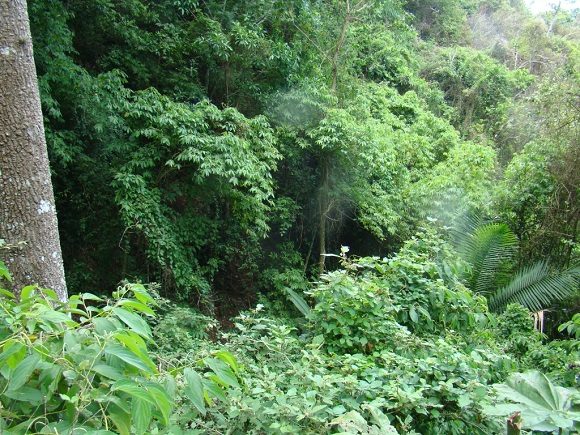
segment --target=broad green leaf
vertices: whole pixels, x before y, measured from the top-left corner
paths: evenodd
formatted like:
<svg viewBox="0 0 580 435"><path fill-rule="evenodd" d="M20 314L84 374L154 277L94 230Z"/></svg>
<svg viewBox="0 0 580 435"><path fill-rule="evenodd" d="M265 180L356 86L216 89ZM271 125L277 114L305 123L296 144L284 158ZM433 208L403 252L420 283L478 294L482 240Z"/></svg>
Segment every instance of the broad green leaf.
<svg viewBox="0 0 580 435"><path fill-rule="evenodd" d="M573 390L555 386L551 382L545 375L536 371L517 373L510 376L505 384L499 384L495 386L500 398L517 404L518 410L521 411L524 428L538 430L554 430L559 427L566 429L576 420L580 420L580 414L571 410L571 398ZM492 412L498 410L496 405Z"/></svg>
<svg viewBox="0 0 580 435"><path fill-rule="evenodd" d="M20 295L21 300L24 301L31 298L35 291L38 287L35 285L30 285L23 288L22 289Z"/></svg>
<svg viewBox="0 0 580 435"><path fill-rule="evenodd" d="M217 383L212 381L212 380L207 379L203 379L204 390L212 396L224 401L226 400L226 397L223 390Z"/></svg>
<svg viewBox="0 0 580 435"><path fill-rule="evenodd" d="M15 435L26 434L30 433L30 429L37 420L37 418L35 417L26 420L16 425L11 427L9 431L3 432L7 435Z"/></svg>
<svg viewBox="0 0 580 435"><path fill-rule="evenodd" d="M42 433L59 434L69 434L73 433L73 425L71 421L65 420L61 420L61 421L50 423L43 428ZM74 425L74 429L83 430L83 426L79 424ZM82 434L85 434L84 430Z"/></svg>
<svg viewBox="0 0 580 435"><path fill-rule="evenodd" d="M8 390L3 393L4 397L10 398L14 400L26 402L37 405L41 403L43 399L44 395L40 390L30 387L26 386L22 386L16 390Z"/></svg>
<svg viewBox="0 0 580 435"><path fill-rule="evenodd" d="M561 405L559 396L554 389L550 381L543 375L538 372L529 372L527 373L518 373L511 376L505 384L501 384L496 387L502 396L512 401L516 401L523 404L533 407L543 408L547 410L555 410L559 409Z"/></svg>
<svg viewBox="0 0 580 435"><path fill-rule="evenodd" d="M115 315L132 330L138 334L142 336L147 338L151 338L151 331L149 326L143 318L136 314L119 307L113 307L112 310Z"/></svg>
<svg viewBox="0 0 580 435"><path fill-rule="evenodd" d="M83 293L80 297L84 300L103 301L103 299L91 293Z"/></svg>
<svg viewBox="0 0 580 435"><path fill-rule="evenodd" d="M324 335L321 334L316 336L312 338L312 344L316 346L321 346L324 342Z"/></svg>
<svg viewBox="0 0 580 435"><path fill-rule="evenodd" d="M235 375L227 364L220 360L212 358L205 359L205 363L212 369L217 376L218 381L225 385L237 387L239 386L237 379Z"/></svg>
<svg viewBox="0 0 580 435"><path fill-rule="evenodd" d="M220 351L215 354L215 357L219 358L230 366L230 368L234 371L237 375L239 371L239 367L235 358L230 352L224 351Z"/></svg>
<svg viewBox="0 0 580 435"><path fill-rule="evenodd" d="M306 302L303 297L299 295L288 287L285 291L286 291L290 300L301 313L307 318L311 315L311 309Z"/></svg>
<svg viewBox="0 0 580 435"><path fill-rule="evenodd" d="M124 413L119 409L115 410L109 411L108 416L113 422L117 428L119 435L130 435L131 431L131 415Z"/></svg>
<svg viewBox="0 0 580 435"><path fill-rule="evenodd" d="M111 391L115 392L120 391L124 392L128 394L133 398L138 398L155 406L156 404L155 399L151 396L146 388L129 379L125 378L117 381L111 387Z"/></svg>
<svg viewBox="0 0 580 435"><path fill-rule="evenodd" d="M162 384L164 389L170 397L175 397L175 395L177 387L175 379L172 374L167 374L163 379L163 384Z"/></svg>
<svg viewBox="0 0 580 435"><path fill-rule="evenodd" d="M15 295L11 292L8 291L8 290L0 288L0 295L1 295L11 300L13 300L15 299Z"/></svg>
<svg viewBox="0 0 580 435"><path fill-rule="evenodd" d="M7 281L12 282L12 278L7 267L6 267L5 263L0 260L0 279L6 279Z"/></svg>
<svg viewBox="0 0 580 435"><path fill-rule="evenodd" d="M5 345L4 343L4 349L5 349L0 355L0 366L1 366L13 355L24 349L24 345L20 343L13 340L9 340Z"/></svg>
<svg viewBox="0 0 580 435"><path fill-rule="evenodd" d="M195 407L201 414L205 416L206 412L205 402L204 398L202 378L198 373L193 370L189 368L184 368L184 376L186 380L187 384L185 390L185 394L191 401Z"/></svg>
<svg viewBox="0 0 580 435"><path fill-rule="evenodd" d="M88 317L88 313L82 310L73 308L68 308L67 311L68 313L75 314L80 315L78 316Z"/></svg>
<svg viewBox="0 0 580 435"><path fill-rule="evenodd" d="M151 383L147 383L147 389L150 394L154 399L157 407L161 413L163 420L163 425L168 425L171 413L172 404L170 399L167 394L161 386L157 384Z"/></svg>
<svg viewBox="0 0 580 435"><path fill-rule="evenodd" d="M16 342L16 345L18 345L18 350L6 358L4 367L3 369L9 368L7 369L14 370L27 356L27 350L28 348L20 343Z"/></svg>
<svg viewBox="0 0 580 435"><path fill-rule="evenodd" d="M126 330L122 330L114 333L113 337L119 341L120 343L125 345L131 349L137 349L144 352L148 349L143 338L138 334L132 331Z"/></svg>
<svg viewBox="0 0 580 435"><path fill-rule="evenodd" d="M155 312L148 306L140 302L135 301L131 300L121 300L123 301L119 301L119 305L121 306L130 308L136 311L141 312L152 317L155 317Z"/></svg>
<svg viewBox="0 0 580 435"><path fill-rule="evenodd" d="M142 338L137 334L131 331L120 331L114 334L114 336L118 341L126 347L138 357L153 370L157 369L155 365L151 359L147 351L146 345Z"/></svg>
<svg viewBox="0 0 580 435"><path fill-rule="evenodd" d="M457 402L459 407L462 408L464 408L468 406L472 403L472 401L469 395L470 394L464 393L466 394L461 394L458 398Z"/></svg>
<svg viewBox="0 0 580 435"><path fill-rule="evenodd" d="M111 320L104 318L100 317L96 317L91 320L95 327L95 331L100 335L105 335L118 329L119 329Z"/></svg>
<svg viewBox="0 0 580 435"><path fill-rule="evenodd" d="M483 407L485 414L492 416L507 416L512 414L517 411L521 411L521 405L515 404L509 404L500 404L491 406L487 406Z"/></svg>
<svg viewBox="0 0 580 435"><path fill-rule="evenodd" d="M23 386L28 380L36 368L40 361L40 357L37 353L33 353L27 357L11 372L9 381L7 387L7 391L13 391L17 390Z"/></svg>
<svg viewBox="0 0 580 435"><path fill-rule="evenodd" d="M120 359L128 364L145 372L150 373L157 373L156 367L155 369L150 366L149 361L144 361L138 356L126 348L120 345L111 343L106 345L105 349L105 353L116 357Z"/></svg>
<svg viewBox="0 0 580 435"><path fill-rule="evenodd" d="M82 431L83 435L116 435L115 432L113 432L106 430L92 430L89 428L85 431L87 432L83 432Z"/></svg>
<svg viewBox="0 0 580 435"><path fill-rule="evenodd" d="M336 426L345 431L339 433L346 434L354 434L356 433L373 434L375 433L366 421L359 412L353 410L336 417L329 423Z"/></svg>
<svg viewBox="0 0 580 435"><path fill-rule="evenodd" d="M131 413L130 404L127 400L122 399L118 396L109 394L105 397L105 401L110 403L115 409L119 409L122 413L126 414L130 414Z"/></svg>
<svg viewBox="0 0 580 435"><path fill-rule="evenodd" d="M45 288L44 287L41 291L43 295L44 296L49 298L47 299L50 299L54 301L58 301L59 299L58 295L57 294L54 290Z"/></svg>
<svg viewBox="0 0 580 435"><path fill-rule="evenodd" d="M151 422L152 416L151 403L138 397L134 397L132 401L132 409L131 407L133 427L135 427L136 433L140 435L146 433L148 429Z"/></svg>
<svg viewBox="0 0 580 435"><path fill-rule="evenodd" d="M38 365L42 370L38 378L39 382L38 387L45 391L46 399L49 399L56 390L60 381L62 376L63 368L61 365L45 362Z"/></svg>
<svg viewBox="0 0 580 435"><path fill-rule="evenodd" d="M395 428L391 425L391 421L389 419L381 410L374 406L369 405L365 407L370 411L374 421L378 426L381 434L386 435L397 435L398 433Z"/></svg>
<svg viewBox="0 0 580 435"><path fill-rule="evenodd" d="M418 321L418 316L417 312L414 307L411 307L409 310L410 319L411 319L413 323L417 323Z"/></svg>
<svg viewBox="0 0 580 435"><path fill-rule="evenodd" d="M145 288L142 284L134 284L130 286L131 291L134 293L136 299L140 302L146 304L154 304L155 302L154 300L149 294Z"/></svg>
<svg viewBox="0 0 580 435"><path fill-rule="evenodd" d="M39 318L43 320L55 323L64 323L70 326L77 325L77 322L73 321L67 314L60 312L52 310L47 310L49 311L45 311L39 315Z"/></svg>
<svg viewBox="0 0 580 435"><path fill-rule="evenodd" d="M91 370L105 377L113 380L117 380L122 378L123 374L117 369L111 366L104 364L98 364L91 367Z"/></svg>

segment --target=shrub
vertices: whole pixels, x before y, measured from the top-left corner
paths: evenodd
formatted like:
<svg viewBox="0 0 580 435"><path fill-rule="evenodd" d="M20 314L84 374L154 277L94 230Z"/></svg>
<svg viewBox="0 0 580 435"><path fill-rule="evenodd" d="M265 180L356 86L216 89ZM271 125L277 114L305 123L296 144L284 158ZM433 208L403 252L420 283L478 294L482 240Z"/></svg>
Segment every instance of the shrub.
<svg viewBox="0 0 580 435"><path fill-rule="evenodd" d="M313 327L325 336L328 345L334 346L335 342L339 343L336 350L351 351L362 351L365 346L371 350L392 335L394 331L403 326L416 334L436 333L442 330L453 329L468 333L488 323L488 314L485 299L474 294L459 282L452 270L457 261L445 243L434 232L426 231L407 242L397 255L391 258L366 257L351 261L343 259L345 270L331 273L321 278L323 282L310 292L315 302L312 321Z"/></svg>
<svg viewBox="0 0 580 435"><path fill-rule="evenodd" d="M81 433L94 431L113 430L121 434L148 433L155 428L172 425L175 419L172 414L174 402L186 397L198 412L205 412L205 403L224 396L222 388L233 383L235 362L229 353L218 355L216 360L199 361L200 374L188 367L178 367L170 373L160 371L148 351L146 345L152 341L152 333L143 316L155 316L151 306L153 299L142 285L126 285L118 289L109 301L91 294L74 295L65 303L60 302L52 290L29 286L22 289L20 302L8 291L1 289L0 308L0 400L0 429L9 433Z"/></svg>
<svg viewBox="0 0 580 435"><path fill-rule="evenodd" d="M564 386L580 386L580 377L578 376L580 365L580 342L577 340L555 340L544 344L539 341L532 344L527 352L522 359L522 366L527 369L539 370L546 374L553 381Z"/></svg>
<svg viewBox="0 0 580 435"><path fill-rule="evenodd" d="M208 417L196 424L206 432L261 433L332 433L344 427L345 421L354 418L367 422L369 427L377 424L377 416L384 415L383 426L387 423L402 433L449 434L475 433L480 434L497 433L500 429L501 421L483 415L483 406L490 403L488 383L492 382L495 363L500 357L482 348L467 352L450 342L464 343L458 336L421 339L401 326L389 346L364 354L328 353L327 348L340 348L340 342L326 343L324 335L315 335L317 330L298 335L296 328L278 319L271 318L260 309L245 313L235 320L237 330L223 335L230 347L235 348L243 369L244 388L232 388L228 395L229 401L209 410Z"/></svg>
<svg viewBox="0 0 580 435"><path fill-rule="evenodd" d="M216 320L203 314L197 309L181 304L177 304L162 298L157 298L158 308L158 317L149 320L152 327L152 334L155 344L155 352L159 355L186 353L199 346L201 341L208 339L217 326Z"/></svg>
<svg viewBox="0 0 580 435"><path fill-rule="evenodd" d="M577 368L580 363L578 359L579 342L575 340L556 340L543 343L542 334L535 330L532 316L528 309L519 304L510 304L502 314L498 316L497 327L499 338L506 352L512 356L518 363L521 370L540 370L553 381L566 386L573 386L577 384L576 379Z"/></svg>
<svg viewBox="0 0 580 435"><path fill-rule="evenodd" d="M573 315L572 319L564 323L558 327L558 332L566 331L569 335L573 336L577 339L580 339L580 312Z"/></svg>
<svg viewBox="0 0 580 435"><path fill-rule="evenodd" d="M259 282L259 287L261 291L259 298L259 302L280 317L294 316L299 315L298 311L294 310L288 296L288 289L299 294L309 289L310 285L305 275L303 260L291 243L285 243L280 246L278 251L270 253L267 257L267 265L263 270Z"/></svg>
<svg viewBox="0 0 580 435"><path fill-rule="evenodd" d="M528 309L519 304L509 304L504 311L498 318L498 329L501 337L508 338L514 335L525 335L534 333L534 322L530 312Z"/></svg>
<svg viewBox="0 0 580 435"><path fill-rule="evenodd" d="M344 270L324 275L323 282L310 292L316 303L312 311L311 320L314 334L318 333L323 336L328 350L332 352L345 353L369 352L376 348L384 347L392 338L396 330L401 328L395 321L395 308L390 299L387 289L379 285L369 277L354 277Z"/></svg>

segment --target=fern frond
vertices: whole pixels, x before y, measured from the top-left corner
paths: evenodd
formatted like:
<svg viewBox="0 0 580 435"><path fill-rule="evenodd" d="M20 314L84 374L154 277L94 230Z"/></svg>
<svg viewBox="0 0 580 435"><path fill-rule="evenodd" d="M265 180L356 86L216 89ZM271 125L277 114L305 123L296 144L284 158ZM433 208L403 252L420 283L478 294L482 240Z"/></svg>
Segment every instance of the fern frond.
<svg viewBox="0 0 580 435"><path fill-rule="evenodd" d="M495 294L488 299L489 308L493 311L500 311L504 309L507 304L516 302L526 307L532 311L538 311L549 307L554 301L561 300L572 295L579 290L580 282L580 266L576 266L555 274L551 274L548 263L544 261L540 261L530 266L525 266L518 271L508 285L496 291Z"/></svg>

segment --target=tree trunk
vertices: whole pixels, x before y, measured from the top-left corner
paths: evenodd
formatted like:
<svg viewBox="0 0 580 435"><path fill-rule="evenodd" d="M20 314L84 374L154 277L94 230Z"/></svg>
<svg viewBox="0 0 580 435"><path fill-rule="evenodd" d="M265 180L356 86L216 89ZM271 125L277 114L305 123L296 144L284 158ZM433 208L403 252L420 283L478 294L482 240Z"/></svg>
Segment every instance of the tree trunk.
<svg viewBox="0 0 580 435"><path fill-rule="evenodd" d="M346 12L345 17L343 21L337 42L332 59L332 72L331 70L332 79L331 88L333 92L336 92L337 87L338 73L338 67L340 56L341 51L345 41L346 35L349 25L351 19L350 0L346 0Z"/></svg>
<svg viewBox="0 0 580 435"><path fill-rule="evenodd" d="M560 10L561 6L561 0L554 9L553 12L553 16L551 21L550 22L547 32L547 36L550 36L553 31L554 26L556 23L558 18L558 14Z"/></svg>
<svg viewBox="0 0 580 435"><path fill-rule="evenodd" d="M321 165L322 173L322 182L320 190L319 208L320 212L319 229L318 228L319 236L319 250L320 254L319 259L319 274L323 274L325 270L326 250L326 238L327 216L330 210L329 195L329 156L323 156Z"/></svg>
<svg viewBox="0 0 580 435"><path fill-rule="evenodd" d="M27 9L26 0L0 0L0 73L2 80L0 88L0 236L11 248L0 253L13 275L14 290L17 294L22 286L32 284L54 289L62 300L66 300L67 294L54 200L42 116Z"/></svg>

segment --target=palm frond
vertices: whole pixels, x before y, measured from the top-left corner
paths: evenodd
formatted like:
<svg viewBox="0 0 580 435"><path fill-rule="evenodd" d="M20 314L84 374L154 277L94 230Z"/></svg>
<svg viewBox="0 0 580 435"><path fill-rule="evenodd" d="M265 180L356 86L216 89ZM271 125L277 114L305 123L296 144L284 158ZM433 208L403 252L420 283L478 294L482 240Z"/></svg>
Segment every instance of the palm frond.
<svg viewBox="0 0 580 435"><path fill-rule="evenodd" d="M467 279L469 287L476 292L490 294L496 288L506 282L511 268L512 260L518 250L518 239L508 226L502 223L490 223L474 227L471 233L466 235L457 246L458 253L473 267Z"/></svg>
<svg viewBox="0 0 580 435"><path fill-rule="evenodd" d="M478 228L490 222L481 216L479 213L468 213L457 219L450 232L452 244L453 243L455 247L462 246L467 238L471 237Z"/></svg>
<svg viewBox="0 0 580 435"><path fill-rule="evenodd" d="M549 307L554 301L561 300L572 295L579 290L580 282L580 266L573 267L555 274L551 274L548 263L544 261L540 261L530 266L522 267L514 276L509 284L495 292L488 300L489 307L493 311L502 311L508 303L519 303L533 311L538 311Z"/></svg>

